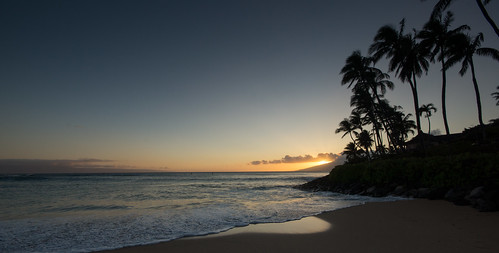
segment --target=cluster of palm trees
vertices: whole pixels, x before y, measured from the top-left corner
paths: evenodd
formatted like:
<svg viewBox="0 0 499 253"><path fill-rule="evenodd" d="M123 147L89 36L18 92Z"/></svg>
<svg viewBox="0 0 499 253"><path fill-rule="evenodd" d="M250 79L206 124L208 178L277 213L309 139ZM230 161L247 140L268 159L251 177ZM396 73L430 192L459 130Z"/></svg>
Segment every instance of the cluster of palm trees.
<svg viewBox="0 0 499 253"><path fill-rule="evenodd" d="M404 148L405 139L415 126L413 121L409 119L410 115L406 115L401 111L399 106L391 106L388 101L383 97L388 89L393 89L394 85L389 79L389 75L377 68L373 66L374 60L372 57L366 57L361 55L360 51L355 51L347 58L345 66L341 70L343 85L348 84L348 88L352 89L353 94L351 98L350 104L353 108L350 117L341 121L336 133L344 132L344 136L349 135L352 141L347 147L345 153L350 161L363 157L371 160L371 155L384 154L387 152L395 152ZM384 134L385 133L388 146L386 149ZM375 149L371 149L374 143Z"/></svg>
<svg viewBox="0 0 499 253"><path fill-rule="evenodd" d="M346 60L345 66L341 69L342 79L342 85L347 85L353 92L350 104L353 109L350 116L341 121L336 133L344 132L343 137L349 135L352 140L345 148L344 153L349 161L360 159L371 159L373 155L382 155L388 152L395 153L405 150L405 141L415 128L418 134L422 133L420 117L424 113L428 121L428 135L431 131L429 118L436 109L432 103L419 107L418 88L418 79L428 71L430 64L436 62L440 63L442 77L441 109L446 134L450 134L446 108L446 71L455 64L461 63L460 75L462 76L470 69L475 92L479 123L483 126L481 102L473 59L474 55L489 56L499 61L499 50L481 47L484 38L482 33L472 37L464 32L471 29L466 24L452 29L453 16L452 12L442 13L451 1L440 0L436 5L430 19L419 32L414 29L410 33L405 33L405 20L401 21L398 29L389 25L381 27L376 34L373 42L369 48L369 56L364 56L358 51L354 51ZM400 106L391 106L384 96L387 89L393 89L393 84L389 79L389 75L376 67L376 63L383 58L388 59L388 71L393 73L404 83L408 83L411 89L413 99L415 122L409 119L412 115L403 113Z"/></svg>

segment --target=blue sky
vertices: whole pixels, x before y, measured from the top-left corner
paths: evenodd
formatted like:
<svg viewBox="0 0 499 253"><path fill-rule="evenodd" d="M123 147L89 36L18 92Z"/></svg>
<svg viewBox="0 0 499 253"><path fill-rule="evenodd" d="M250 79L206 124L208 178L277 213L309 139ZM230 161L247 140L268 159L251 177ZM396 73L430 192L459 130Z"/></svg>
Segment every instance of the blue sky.
<svg viewBox="0 0 499 253"><path fill-rule="evenodd" d="M435 1L314 1L1 1L0 6L0 28L2 32L0 43L0 140L0 159L80 159L87 158L109 160L120 166L133 166L187 171L196 170L275 170L300 168L305 165L250 166L251 161L281 159L287 155L294 156L341 152L348 141L333 133L337 125L350 111L349 104L350 92L341 85L339 72L347 57L354 50L366 52L378 28L386 24L397 24L403 18L407 18L407 27L420 29L429 16ZM459 132L478 123L470 76L459 77L455 68L449 72L448 116L452 132ZM471 33L484 32L486 40L483 46L498 47L499 41L472 1L457 1L450 9L456 13L455 25L468 24L472 27ZM485 120L498 117L498 109L490 96L498 84L498 63L488 59L481 59L476 62L483 103ZM440 109L440 72L436 66L420 82L420 104L432 102ZM403 106L406 112L412 112L412 98L407 84L401 83L391 74L397 88L385 96L394 104ZM492 0L487 9L498 21L499 4ZM432 128L443 130L441 113L432 117ZM422 118L424 131L427 122Z"/></svg>

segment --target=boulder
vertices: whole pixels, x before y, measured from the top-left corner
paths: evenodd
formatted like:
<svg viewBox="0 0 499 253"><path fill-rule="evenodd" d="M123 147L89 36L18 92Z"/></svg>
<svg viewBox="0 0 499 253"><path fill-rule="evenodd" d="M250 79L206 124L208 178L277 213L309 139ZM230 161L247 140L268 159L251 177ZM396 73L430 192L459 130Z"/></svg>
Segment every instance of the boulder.
<svg viewBox="0 0 499 253"><path fill-rule="evenodd" d="M468 205L471 203L465 199L466 193L466 191L462 189L456 188L452 188L454 189L450 189L445 195L445 199L452 202L457 205Z"/></svg>

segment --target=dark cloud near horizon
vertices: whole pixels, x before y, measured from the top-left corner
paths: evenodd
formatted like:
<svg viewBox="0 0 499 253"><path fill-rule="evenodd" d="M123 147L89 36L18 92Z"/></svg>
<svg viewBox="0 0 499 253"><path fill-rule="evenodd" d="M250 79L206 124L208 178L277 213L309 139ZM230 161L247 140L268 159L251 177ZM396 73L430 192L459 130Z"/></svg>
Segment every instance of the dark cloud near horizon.
<svg viewBox="0 0 499 253"><path fill-rule="evenodd" d="M92 172L110 172L120 168L113 164L108 164L114 161L112 160L108 160L90 158L78 159L73 160L69 159L54 160L34 159L0 159L0 174L25 173L69 173Z"/></svg>
<svg viewBox="0 0 499 253"><path fill-rule="evenodd" d="M314 162L325 161L323 160L330 161L335 161L338 157L339 159L340 155L332 153L319 153L316 157L310 156L312 155L307 155L293 156L287 155L279 160L271 160L273 161L265 160L258 160L250 162L251 165L274 164L287 163L297 163Z"/></svg>

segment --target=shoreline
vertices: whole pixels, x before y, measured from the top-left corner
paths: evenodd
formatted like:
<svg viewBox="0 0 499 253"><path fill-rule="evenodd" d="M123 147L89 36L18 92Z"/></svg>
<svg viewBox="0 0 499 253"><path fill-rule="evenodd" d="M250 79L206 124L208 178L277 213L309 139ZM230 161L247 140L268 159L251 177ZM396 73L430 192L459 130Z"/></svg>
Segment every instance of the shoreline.
<svg viewBox="0 0 499 253"><path fill-rule="evenodd" d="M441 200L433 200L417 199L388 202L374 202L323 213L296 221L281 223L259 224L236 228L217 234L183 238L166 242L148 245L127 247L119 249L98 252L117 253L150 252L298 252L308 251L367 252L499 252L499 242L496 229L499 225L499 212L488 213L480 212L468 206L457 206L449 202ZM319 225L310 225L310 219L323 225L327 228L305 233L297 233ZM293 229L286 228L289 224L293 224ZM291 233L279 233L279 231L291 231Z"/></svg>

